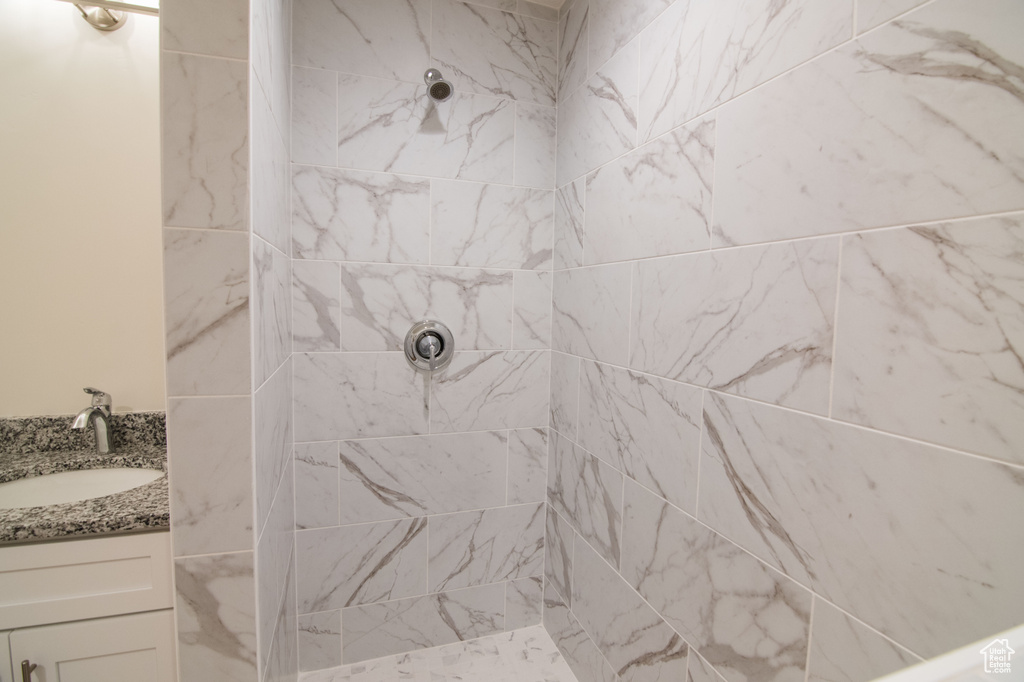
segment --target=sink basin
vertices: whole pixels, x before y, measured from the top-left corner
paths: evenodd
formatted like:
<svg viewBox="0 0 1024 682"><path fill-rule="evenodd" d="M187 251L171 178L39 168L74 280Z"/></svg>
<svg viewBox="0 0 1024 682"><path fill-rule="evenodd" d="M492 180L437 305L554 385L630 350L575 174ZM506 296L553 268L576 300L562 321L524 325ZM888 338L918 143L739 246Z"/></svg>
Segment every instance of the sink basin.
<svg viewBox="0 0 1024 682"><path fill-rule="evenodd" d="M136 468L108 468L70 471L26 478L0 484L0 509L9 509L50 505L81 501L114 494L132 489L156 480L164 475L164 471Z"/></svg>

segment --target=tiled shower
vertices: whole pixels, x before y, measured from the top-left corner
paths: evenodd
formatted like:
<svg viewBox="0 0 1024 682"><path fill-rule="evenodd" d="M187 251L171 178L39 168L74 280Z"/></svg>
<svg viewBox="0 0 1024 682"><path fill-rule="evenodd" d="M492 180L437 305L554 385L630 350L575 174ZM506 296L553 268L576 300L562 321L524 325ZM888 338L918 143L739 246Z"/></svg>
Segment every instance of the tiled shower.
<svg viewBox="0 0 1024 682"><path fill-rule="evenodd" d="M267 680L543 623L580 680L868 680L1024 621L1024 457L1023 329L1024 125L1024 7L1012 0L785 0L569 0L559 12L521 0L229 0L212 13L196 0L166 0L163 9L164 210L168 348L168 417L181 679ZM405 330L424 317L450 325L458 348L453 364L430 378L412 371L400 351ZM431 105L421 76L437 67L456 88L452 101Z"/></svg>

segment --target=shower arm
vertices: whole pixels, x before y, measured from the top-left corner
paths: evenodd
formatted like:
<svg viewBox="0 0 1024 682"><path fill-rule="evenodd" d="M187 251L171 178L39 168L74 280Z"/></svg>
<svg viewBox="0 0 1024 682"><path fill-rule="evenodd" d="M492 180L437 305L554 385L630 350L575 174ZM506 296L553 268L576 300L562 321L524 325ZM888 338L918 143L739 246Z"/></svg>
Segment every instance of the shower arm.
<svg viewBox="0 0 1024 682"><path fill-rule="evenodd" d="M155 16L159 16L159 10L158 8L108 0L61 0L70 4L91 6L98 7L110 10L115 10Z"/></svg>

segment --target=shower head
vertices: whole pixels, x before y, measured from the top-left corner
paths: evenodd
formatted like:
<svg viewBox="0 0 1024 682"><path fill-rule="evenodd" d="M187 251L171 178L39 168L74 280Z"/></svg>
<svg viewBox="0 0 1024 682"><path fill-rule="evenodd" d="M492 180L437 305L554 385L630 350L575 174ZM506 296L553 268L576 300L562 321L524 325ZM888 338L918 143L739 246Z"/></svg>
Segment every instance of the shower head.
<svg viewBox="0 0 1024 682"><path fill-rule="evenodd" d="M432 68L426 71L424 75L424 80L428 87L428 94L434 102L444 102L448 100L452 97L454 91L450 83L444 79L440 71Z"/></svg>

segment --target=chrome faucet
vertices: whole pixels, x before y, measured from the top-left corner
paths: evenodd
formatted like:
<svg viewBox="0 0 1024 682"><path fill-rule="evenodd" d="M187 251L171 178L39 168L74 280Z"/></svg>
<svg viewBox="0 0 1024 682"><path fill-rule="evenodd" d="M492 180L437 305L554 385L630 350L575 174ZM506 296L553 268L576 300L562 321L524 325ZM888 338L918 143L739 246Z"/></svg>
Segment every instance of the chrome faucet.
<svg viewBox="0 0 1024 682"><path fill-rule="evenodd" d="M85 430L91 421L94 428L97 450L100 454L108 454L112 446L112 440L110 430L109 420L111 413L111 396L97 389L87 387L83 389L85 393L92 395L92 401L91 406L79 412L75 418L71 428L75 430Z"/></svg>

